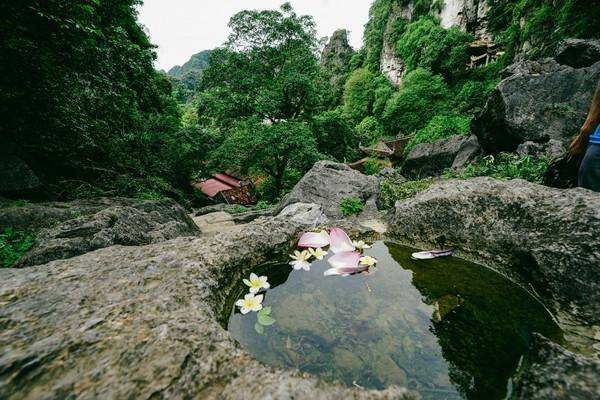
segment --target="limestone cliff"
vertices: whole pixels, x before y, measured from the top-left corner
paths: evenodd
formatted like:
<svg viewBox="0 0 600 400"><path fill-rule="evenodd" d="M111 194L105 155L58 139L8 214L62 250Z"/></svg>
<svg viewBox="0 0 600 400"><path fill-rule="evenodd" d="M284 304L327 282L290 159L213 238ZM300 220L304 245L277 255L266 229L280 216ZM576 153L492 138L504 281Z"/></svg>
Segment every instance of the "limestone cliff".
<svg viewBox="0 0 600 400"><path fill-rule="evenodd" d="M429 10L424 12L439 19L441 26L447 29L454 26L465 32L469 32L477 39L488 39L492 38L486 27L485 16L489 9L488 0L441 0L431 3ZM407 22L415 20L423 14L423 10L416 8L417 2L413 1L408 2L396 0L391 0L388 9L387 20L384 27L383 40L379 60L380 70L390 81L393 85L398 86L405 71L404 61L396 55L395 49L397 38L394 32L403 20Z"/></svg>

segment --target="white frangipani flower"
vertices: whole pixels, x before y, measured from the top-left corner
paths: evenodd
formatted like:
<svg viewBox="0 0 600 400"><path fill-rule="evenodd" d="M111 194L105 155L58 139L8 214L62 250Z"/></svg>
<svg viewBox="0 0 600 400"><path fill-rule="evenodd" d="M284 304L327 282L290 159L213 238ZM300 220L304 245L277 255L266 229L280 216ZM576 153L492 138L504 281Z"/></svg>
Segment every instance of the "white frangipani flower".
<svg viewBox="0 0 600 400"><path fill-rule="evenodd" d="M370 267L375 265L377 262L378 261L374 258L370 256L363 256L365 257L361 257L359 261L361 265L365 265Z"/></svg>
<svg viewBox="0 0 600 400"><path fill-rule="evenodd" d="M293 260L289 264L293 266L294 270L298 270L303 269L307 271L311 271L310 270L311 263L307 261L309 260L311 256L308 250L304 250L300 252L300 251L296 250L293 255L289 255Z"/></svg>
<svg viewBox="0 0 600 400"><path fill-rule="evenodd" d="M328 252L323 250L320 248L315 248L317 249L311 248L309 248L309 253L318 260L323 260L324 256L328 254Z"/></svg>
<svg viewBox="0 0 600 400"><path fill-rule="evenodd" d="M270 285L267 281L267 277L265 276L258 277L255 273L251 273L250 275L250 279L243 279L244 284L245 284L250 287L249 291L251 292L249 293L258 293L262 288L267 289L271 286Z"/></svg>
<svg viewBox="0 0 600 400"><path fill-rule="evenodd" d="M361 251L367 249L371 248L371 245L366 244L363 240L358 240L360 241L354 241L352 242L356 249Z"/></svg>
<svg viewBox="0 0 600 400"><path fill-rule="evenodd" d="M259 311L263 308L262 303L264 296L262 295L255 295L254 293L250 293L245 295L244 299L240 299L236 301L235 305L239 307L242 314L246 314L251 311Z"/></svg>

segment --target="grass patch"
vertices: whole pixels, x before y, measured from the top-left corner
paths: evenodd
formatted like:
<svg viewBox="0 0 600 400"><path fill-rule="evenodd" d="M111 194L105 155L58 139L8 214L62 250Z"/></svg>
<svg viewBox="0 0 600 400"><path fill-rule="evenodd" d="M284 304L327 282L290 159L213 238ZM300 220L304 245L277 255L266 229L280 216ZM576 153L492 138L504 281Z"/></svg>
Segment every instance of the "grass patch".
<svg viewBox="0 0 600 400"><path fill-rule="evenodd" d="M522 156L512 153L501 153L495 156L490 155L482 158L477 162L468 166L463 170L458 172L447 169L444 173L444 178L450 179L451 178L467 179L475 177L487 176L499 179L522 179L536 183L541 183L549 165L547 159L543 157L534 157L527 155Z"/></svg>
<svg viewBox="0 0 600 400"><path fill-rule="evenodd" d="M32 247L35 241L35 235L26 232L16 231L9 227L5 229L0 235L0 267L12 267L21 257L25 253Z"/></svg>
<svg viewBox="0 0 600 400"><path fill-rule="evenodd" d="M396 202L407 199L426 189L434 182L433 178L429 178L413 181L407 181L402 178L389 178L383 180L380 185L380 193L378 199L378 208L384 210L390 210L394 208Z"/></svg>
<svg viewBox="0 0 600 400"><path fill-rule="evenodd" d="M363 203L360 199L356 197L351 197L353 198L349 198L343 199L340 203L340 210L344 216L348 216L360 214L363 211L364 207Z"/></svg>

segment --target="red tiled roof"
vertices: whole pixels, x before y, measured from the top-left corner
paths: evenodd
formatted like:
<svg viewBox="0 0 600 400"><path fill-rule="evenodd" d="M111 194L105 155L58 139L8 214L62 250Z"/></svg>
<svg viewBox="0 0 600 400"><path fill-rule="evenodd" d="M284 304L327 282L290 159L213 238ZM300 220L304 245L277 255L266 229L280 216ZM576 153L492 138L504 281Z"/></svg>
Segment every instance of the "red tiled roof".
<svg viewBox="0 0 600 400"><path fill-rule="evenodd" d="M197 184L203 193L209 197L213 197L220 192L225 190L229 190L233 188L233 187L217 179L213 178L206 180Z"/></svg>
<svg viewBox="0 0 600 400"><path fill-rule="evenodd" d="M231 186L236 187L241 187L240 181L236 178L226 174L222 173L218 173L213 176L213 177Z"/></svg>

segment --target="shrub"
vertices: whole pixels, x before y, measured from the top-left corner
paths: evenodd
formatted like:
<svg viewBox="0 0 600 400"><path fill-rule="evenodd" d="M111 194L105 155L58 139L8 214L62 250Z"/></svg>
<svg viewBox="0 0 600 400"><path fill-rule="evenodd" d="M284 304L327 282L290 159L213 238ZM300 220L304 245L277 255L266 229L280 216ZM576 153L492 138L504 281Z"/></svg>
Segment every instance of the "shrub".
<svg viewBox="0 0 600 400"><path fill-rule="evenodd" d="M383 120L386 131L393 133L401 132L406 133L411 133L423 128L433 116L451 110L449 89L443 78L419 67L418 69L406 75L398 92L394 94L387 103L383 115Z"/></svg>
<svg viewBox="0 0 600 400"><path fill-rule="evenodd" d="M24 232L15 232L11 227L4 229L3 233L0 233L0 266L5 267L10 267L14 265L24 253L32 247L35 241L35 235Z"/></svg>
<svg viewBox="0 0 600 400"><path fill-rule="evenodd" d="M360 121L371 114L374 99L375 83L376 75L366 69L358 69L351 74L344 87L344 111L350 118L356 122Z"/></svg>
<svg viewBox="0 0 600 400"><path fill-rule="evenodd" d="M470 127L471 117L459 115L439 115L432 118L432 119L425 128L421 129L410 141L407 145L405 151L407 153L418 144L425 143L431 143L437 140L449 137L455 135L468 135L470 132Z"/></svg>
<svg viewBox="0 0 600 400"><path fill-rule="evenodd" d="M379 122L375 117L369 116L362 120L360 124L356 128L358 135L359 142L363 145L369 145L375 142L383 135L383 131L381 126Z"/></svg>
<svg viewBox="0 0 600 400"><path fill-rule="evenodd" d="M364 209L363 203L360 199L356 197L351 197L353 198L349 198L343 199L340 203L340 210L344 216L348 216L360 214Z"/></svg>
<svg viewBox="0 0 600 400"><path fill-rule="evenodd" d="M548 161L543 157L534 157L527 155L522 156L512 153L501 153L496 156L488 156L484 157L477 162L466 167L463 171L457 172L450 170L446 170L444 174L444 178L454 178L465 179L482 176L488 176L500 179L522 179L536 183L541 183L544 175L548 168Z"/></svg>
<svg viewBox="0 0 600 400"><path fill-rule="evenodd" d="M469 59L467 51L468 45L472 40L472 36L454 27L447 29L442 28L436 20L430 17L423 17L407 26L405 31L397 43L397 54L405 61L408 72L420 67L425 68L451 78L463 72Z"/></svg>
<svg viewBox="0 0 600 400"><path fill-rule="evenodd" d="M380 185L380 193L378 199L378 207L383 210L390 210L394 208L396 201L405 200L428 188L433 183L433 179L429 178L413 181L407 181L402 178L385 178Z"/></svg>
<svg viewBox="0 0 600 400"><path fill-rule="evenodd" d="M381 160L374 157L368 159L363 168L365 175L374 175L378 173L384 168L391 167L392 164L389 159Z"/></svg>

